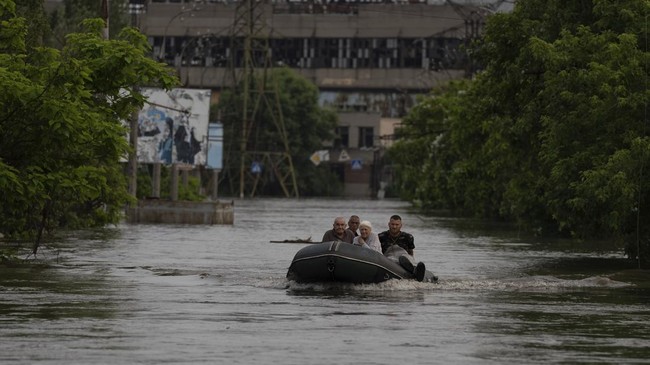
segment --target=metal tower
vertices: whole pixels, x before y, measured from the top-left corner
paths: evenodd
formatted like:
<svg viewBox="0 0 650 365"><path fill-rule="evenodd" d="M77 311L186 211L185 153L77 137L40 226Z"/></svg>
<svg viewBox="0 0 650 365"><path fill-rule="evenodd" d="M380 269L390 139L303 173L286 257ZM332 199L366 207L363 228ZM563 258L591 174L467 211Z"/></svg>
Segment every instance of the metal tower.
<svg viewBox="0 0 650 365"><path fill-rule="evenodd" d="M453 7L456 13L460 15L465 20L465 41L468 49L472 42L480 37L485 23L485 19L488 15L496 12L506 0L472 0L462 1L446 0L446 3ZM466 77L471 77L475 71L475 62L472 55L468 53L468 59L466 73Z"/></svg>
<svg viewBox="0 0 650 365"><path fill-rule="evenodd" d="M289 150L288 140L278 93L278 88L271 71L271 52L268 45L268 36L264 14L264 1L242 0L236 6L235 17L231 31L231 41L228 76L234 91L242 97L241 114L240 169L240 198L255 196L256 191L272 180L276 180L282 189L286 197L299 197L293 163ZM260 127L260 110L262 106L267 111L280 140L275 150L259 150L255 134Z"/></svg>

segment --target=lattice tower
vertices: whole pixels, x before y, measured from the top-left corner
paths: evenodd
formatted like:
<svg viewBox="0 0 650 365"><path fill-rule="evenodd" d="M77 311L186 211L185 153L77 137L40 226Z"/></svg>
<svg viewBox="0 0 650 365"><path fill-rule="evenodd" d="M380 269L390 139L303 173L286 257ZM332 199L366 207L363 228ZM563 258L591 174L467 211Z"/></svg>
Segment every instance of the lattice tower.
<svg viewBox="0 0 650 365"><path fill-rule="evenodd" d="M270 71L272 65L264 9L264 1L242 0L236 6L235 17L231 31L231 54L229 55L227 76L231 79L223 85L231 85L235 94L241 95L241 139L239 148L240 158L240 171L239 182L240 198L255 196L257 190L262 188L271 181L277 180L286 197L299 197L292 157L289 152L289 145L279 98L277 82ZM260 128L265 128L259 123L261 107L265 107L280 140L275 150L259 150L257 136ZM262 171L258 173L251 168L254 163L261 167Z"/></svg>

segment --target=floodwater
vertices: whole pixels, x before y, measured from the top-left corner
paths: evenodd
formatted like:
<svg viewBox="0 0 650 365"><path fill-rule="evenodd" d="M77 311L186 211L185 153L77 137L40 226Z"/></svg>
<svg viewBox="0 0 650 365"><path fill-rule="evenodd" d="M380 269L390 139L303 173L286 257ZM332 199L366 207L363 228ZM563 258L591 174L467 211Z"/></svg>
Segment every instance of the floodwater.
<svg viewBox="0 0 650 365"><path fill-rule="evenodd" d="M123 225L90 232L76 232L44 248L37 258L44 264L0 268L0 363L7 364L476 364L539 363L650 364L650 289L624 278L647 276L620 262L621 250L584 248L586 244L552 242L520 237L516 231L461 219L417 215L403 202L306 199L296 200L235 200L235 225L224 226ZM415 256L440 278L439 284L395 280L375 285L297 284L284 278L292 257L305 244L269 243L274 240L311 238L318 242L337 215L357 214L373 223L377 232L386 228L390 214L402 214L405 231L415 235Z"/></svg>

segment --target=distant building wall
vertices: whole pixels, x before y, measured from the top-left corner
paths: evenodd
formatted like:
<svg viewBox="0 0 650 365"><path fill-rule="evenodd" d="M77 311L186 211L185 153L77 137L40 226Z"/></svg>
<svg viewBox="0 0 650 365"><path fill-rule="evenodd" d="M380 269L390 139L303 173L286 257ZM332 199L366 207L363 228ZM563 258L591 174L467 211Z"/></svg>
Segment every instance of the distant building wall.
<svg viewBox="0 0 650 365"><path fill-rule="evenodd" d="M267 1L255 2L263 23L255 31L257 43L268 42L268 53L262 50L252 52L253 62L262 66L270 55L269 67L289 67L316 85L320 92L319 105L337 110L339 116L338 139L324 143L330 151L329 166L341 176L347 196L375 197L381 182L390 181L390 168L382 165L384 151L392 145L396 128L401 124L401 120L416 103L417 97L452 80L465 77L473 71L464 48L482 28L482 15L495 10L489 6L503 1L384 0L380 1L279 0ZM153 50L153 57L174 66L185 87L210 88L214 99L218 98L219 90L232 87L233 74L241 74L244 63L242 47L243 33L234 27L239 1L178 2L174 0L154 0L147 4L147 12L139 18L140 28L147 36Z"/></svg>
<svg viewBox="0 0 650 365"><path fill-rule="evenodd" d="M384 1L380 2L287 1L278 0L257 3L264 26L257 29L257 40L268 40L271 67L289 67L314 83L321 91L321 103L342 110L380 112L383 117L402 117L415 104L415 97L452 80L464 77L467 71L467 58L463 49L466 42L466 20L456 9L442 1ZM233 72L237 74L243 65L242 34L233 28L238 2L198 2L190 3L153 1L147 4L146 13L139 16L140 29L146 34L153 49L152 56L175 67L185 87L220 89L230 87ZM253 53L256 64L263 64L263 52Z"/></svg>

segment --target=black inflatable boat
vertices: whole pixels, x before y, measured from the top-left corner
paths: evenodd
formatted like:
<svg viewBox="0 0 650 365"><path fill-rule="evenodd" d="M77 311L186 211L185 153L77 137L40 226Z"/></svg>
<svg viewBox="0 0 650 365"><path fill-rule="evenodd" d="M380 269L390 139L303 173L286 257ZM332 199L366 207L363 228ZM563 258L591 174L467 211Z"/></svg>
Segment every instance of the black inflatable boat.
<svg viewBox="0 0 650 365"><path fill-rule="evenodd" d="M354 283L377 283L392 279L415 279L414 273L408 271L397 263L380 253L373 250L343 242L337 241L312 244L301 249L297 252L287 272L287 278L301 283L310 282L328 282L332 281Z"/></svg>

